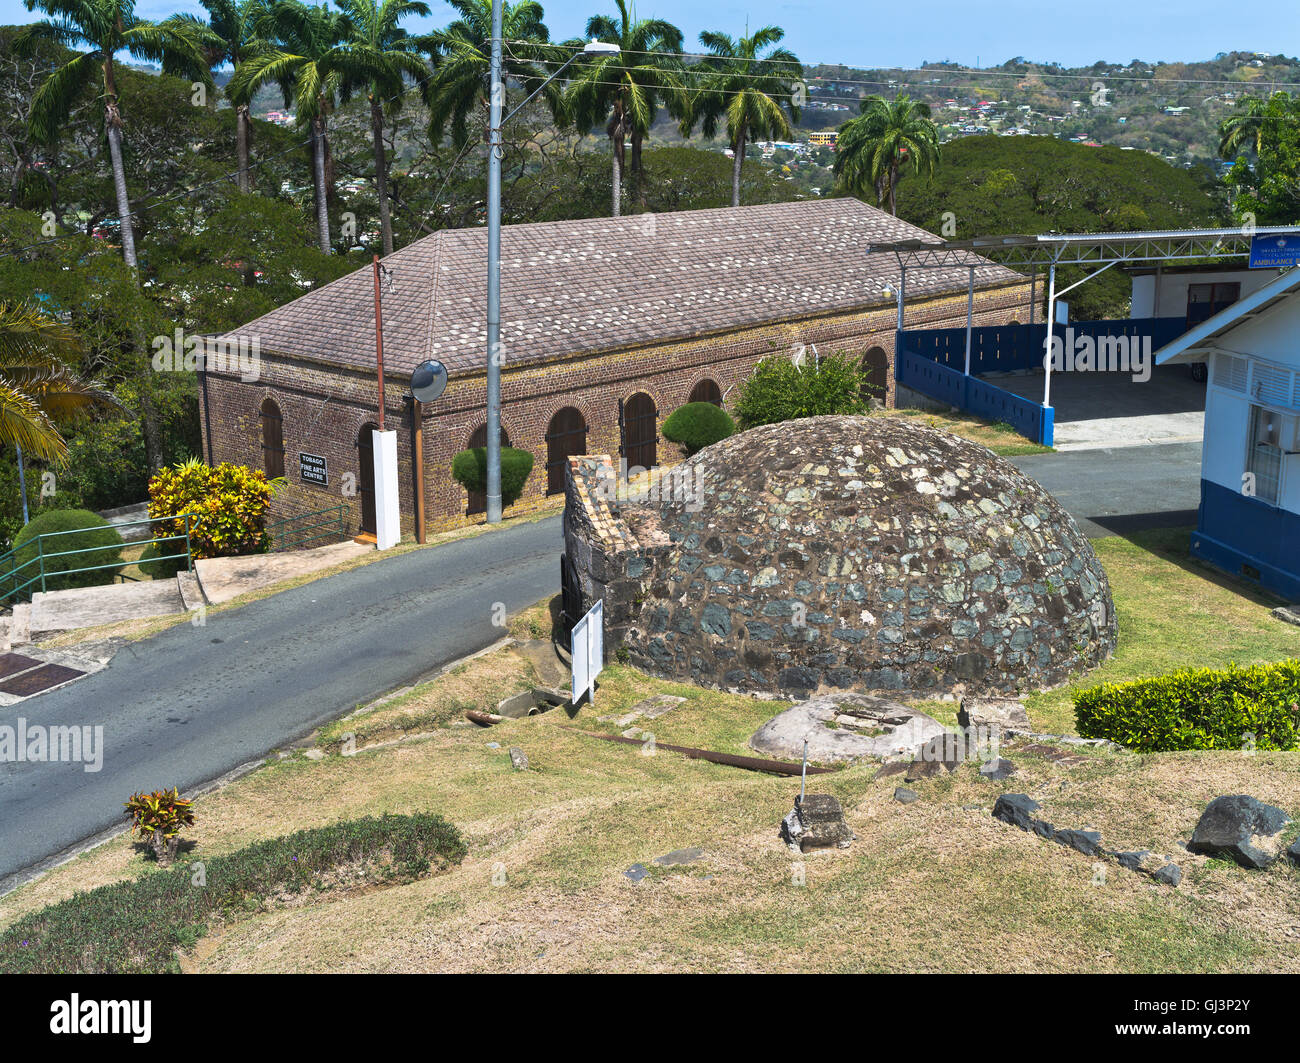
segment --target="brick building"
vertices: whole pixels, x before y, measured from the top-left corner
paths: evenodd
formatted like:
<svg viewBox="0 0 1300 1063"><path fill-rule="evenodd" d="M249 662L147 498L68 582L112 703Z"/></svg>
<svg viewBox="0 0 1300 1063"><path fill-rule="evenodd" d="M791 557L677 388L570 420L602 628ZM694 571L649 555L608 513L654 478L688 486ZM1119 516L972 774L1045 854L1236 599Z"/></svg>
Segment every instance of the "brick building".
<svg viewBox="0 0 1300 1063"><path fill-rule="evenodd" d="M730 401L759 358L804 347L821 355L846 351L862 358L888 404L894 404L893 345L898 272L894 255L865 253L873 242L938 238L852 198L511 226L502 233L502 429L508 444L532 451L536 465L515 513L563 493L567 458L574 453L610 453L642 466L678 461L677 447L657 438L662 419L686 401ZM368 267L314 291L220 339L258 342L261 369L255 381L210 367L200 380L205 456L259 467L288 479L274 506L282 516L347 504L352 529L365 530L373 518L368 441L377 417L372 271ZM452 456L467 447L485 445L486 229L444 230L411 244L384 260L394 285L383 293L386 427L398 429L403 529L414 524L413 410L408 385L412 368L426 358L437 358L449 368L448 389L422 413L426 515L430 528L481 520L482 499L471 498L449 474ZM965 324L968 275L964 267L911 272L906 289L908 327ZM976 325L1028 320L1029 280L991 262L976 269L974 311Z"/></svg>

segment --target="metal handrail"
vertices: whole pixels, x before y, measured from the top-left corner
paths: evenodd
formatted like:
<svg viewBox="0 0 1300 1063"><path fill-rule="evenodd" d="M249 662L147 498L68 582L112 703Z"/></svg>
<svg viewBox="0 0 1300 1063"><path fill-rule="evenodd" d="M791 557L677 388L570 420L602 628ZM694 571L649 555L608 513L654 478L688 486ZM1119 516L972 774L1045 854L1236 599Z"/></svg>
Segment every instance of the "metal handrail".
<svg viewBox="0 0 1300 1063"><path fill-rule="evenodd" d="M98 529L86 528L43 533L0 556L0 602L7 603L39 583L42 593L46 590L47 578L125 567L121 560L104 565L90 565L46 572L46 558L70 557L81 554L97 553L114 547L102 545L57 551L46 551L45 540L69 535L82 534ZM139 566L185 558L187 571L192 571L191 530L193 513L186 513L167 517L158 517L124 522L107 526L115 528L184 520L184 531L157 537L131 544L146 548L155 544L184 540L184 551L147 558L142 557L133 563ZM39 565L39 573L21 583L17 582L18 575L34 564ZM35 556L18 563L17 557L30 551L35 543ZM14 586L3 586L11 582Z"/></svg>
<svg viewBox="0 0 1300 1063"><path fill-rule="evenodd" d="M300 548L308 543L313 543L319 540L335 538L341 540L347 537L346 526L347 505L342 504L285 518L268 525L265 530L270 539L272 549L279 545L285 548ZM302 523L312 518L327 515L325 519L312 523ZM313 535L304 534L317 529L332 529Z"/></svg>

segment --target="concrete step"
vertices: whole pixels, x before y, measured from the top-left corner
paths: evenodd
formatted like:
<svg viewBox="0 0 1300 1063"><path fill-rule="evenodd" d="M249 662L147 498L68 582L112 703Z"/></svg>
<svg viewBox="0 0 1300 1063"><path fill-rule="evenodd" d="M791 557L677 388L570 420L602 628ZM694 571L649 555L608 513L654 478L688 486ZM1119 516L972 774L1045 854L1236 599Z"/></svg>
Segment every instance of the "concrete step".
<svg viewBox="0 0 1300 1063"><path fill-rule="evenodd" d="M185 605L176 579L120 583L34 594L30 609L30 638L126 620L152 618L185 612Z"/></svg>
<svg viewBox="0 0 1300 1063"><path fill-rule="evenodd" d="M178 588L184 607L188 611L193 611L205 606L207 602L201 585L195 573L191 571L181 571L176 577Z"/></svg>
<svg viewBox="0 0 1300 1063"><path fill-rule="evenodd" d="M31 604L24 602L15 603L11 617L8 638L10 648L26 645L31 642L30 624L31 620Z"/></svg>

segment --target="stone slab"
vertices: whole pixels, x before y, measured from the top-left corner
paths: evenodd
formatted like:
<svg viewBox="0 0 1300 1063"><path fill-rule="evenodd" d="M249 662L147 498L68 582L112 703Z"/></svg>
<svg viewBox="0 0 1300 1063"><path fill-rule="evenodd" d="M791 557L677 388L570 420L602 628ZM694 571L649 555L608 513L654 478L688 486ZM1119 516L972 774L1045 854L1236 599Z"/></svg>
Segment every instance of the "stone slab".
<svg viewBox="0 0 1300 1063"><path fill-rule="evenodd" d="M851 761L866 757L882 758L909 753L925 743L948 732L937 720L898 701L873 695L846 693L822 696L796 704L763 725L749 740L750 747L766 755L789 760L802 760L806 737L809 760L820 763ZM846 709L864 724L862 730L852 730L843 725L827 726L846 715ZM903 720L897 724L886 721Z"/></svg>
<svg viewBox="0 0 1300 1063"><path fill-rule="evenodd" d="M110 623L178 614L186 610L176 579L164 580L131 582L65 590L35 593L31 602L30 631L33 640L47 635Z"/></svg>
<svg viewBox="0 0 1300 1063"><path fill-rule="evenodd" d="M263 589L294 578L315 573L347 561L362 557L375 551L374 545L349 541L304 550L233 557L204 559L195 562L195 570L204 595L210 604L220 604L251 591Z"/></svg>

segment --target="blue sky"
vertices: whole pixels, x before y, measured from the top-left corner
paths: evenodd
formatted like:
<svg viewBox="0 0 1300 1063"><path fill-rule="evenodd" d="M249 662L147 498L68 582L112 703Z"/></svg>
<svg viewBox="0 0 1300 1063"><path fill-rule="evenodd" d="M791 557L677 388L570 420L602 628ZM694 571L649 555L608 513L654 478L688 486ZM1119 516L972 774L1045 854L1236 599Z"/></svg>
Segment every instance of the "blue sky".
<svg viewBox="0 0 1300 1063"><path fill-rule="evenodd" d="M966 65L994 65L1019 55L1034 60L1081 66L1099 60L1126 62L1131 59L1194 61L1235 49L1296 55L1300 50L1300 23L1291 0L1272 0L1252 5L1250 18L1238 18L1219 0L1182 0L1176 7L1131 0L1092 0L1088 3L1049 5L1039 0L1000 0L996 3L943 0L898 4L852 2L760 0L703 4L698 0L655 0L636 5L640 17L664 17L682 28L692 43L701 29L717 29L739 36L745 28L774 23L785 28L787 45L805 62L841 62L859 67L915 66L926 60L949 60ZM548 25L557 40L579 35L589 15L614 6L601 0L542 0ZM177 10L202 11L192 0L137 0L137 13L156 19ZM0 24L21 24L34 19L19 0L0 0ZM433 24L445 24L452 16L452 8L432 0Z"/></svg>

